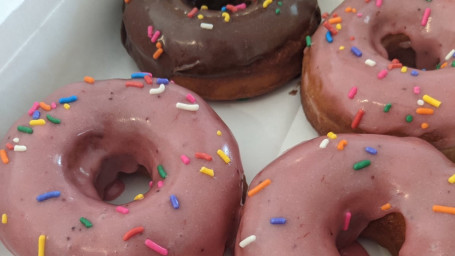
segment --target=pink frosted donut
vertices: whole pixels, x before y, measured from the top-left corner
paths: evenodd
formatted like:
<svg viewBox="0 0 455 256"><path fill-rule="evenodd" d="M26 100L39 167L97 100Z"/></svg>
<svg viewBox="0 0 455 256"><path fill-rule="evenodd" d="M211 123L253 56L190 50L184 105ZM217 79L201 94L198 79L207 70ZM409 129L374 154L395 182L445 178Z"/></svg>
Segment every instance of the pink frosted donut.
<svg viewBox="0 0 455 256"><path fill-rule="evenodd" d="M164 79L157 79L147 76L139 79L94 81L71 84L56 91L40 104L18 120L2 141L1 155L4 162L0 164L0 212L6 221L0 227L0 239L14 255L36 255L39 247L44 250L46 256L82 255L222 255L232 234L241 202L243 183L243 170L240 160L237 144L230 131L212 109L198 96L183 88ZM153 182L149 191L130 203L118 206L102 201L117 195L123 189L117 177L121 173L132 173L144 170ZM35 113L40 112L40 117L34 120ZM56 102L56 108L52 109L51 102ZM162 180L164 185L159 187Z"/></svg>
<svg viewBox="0 0 455 256"><path fill-rule="evenodd" d="M374 240L386 248L394 255L452 255L455 250L455 202L454 198L455 188L455 165L428 143L418 138L404 138L382 135L350 134L341 134L335 139L320 137L294 147L270 164L252 180L245 204L237 237L235 256L262 255L311 255L340 256L339 250L349 246L346 253L352 253L359 249L350 246L360 236Z"/></svg>
<svg viewBox="0 0 455 256"><path fill-rule="evenodd" d="M328 15L312 38L312 44L305 52L301 95L304 110L309 120L318 132L323 135L331 131L341 133L357 132L419 137L431 143L455 162L455 100L455 88L451 83L455 76L455 27L450 24L455 6L453 0L423 1L395 1L391 0L377 1L362 1L346 0L330 15Z"/></svg>

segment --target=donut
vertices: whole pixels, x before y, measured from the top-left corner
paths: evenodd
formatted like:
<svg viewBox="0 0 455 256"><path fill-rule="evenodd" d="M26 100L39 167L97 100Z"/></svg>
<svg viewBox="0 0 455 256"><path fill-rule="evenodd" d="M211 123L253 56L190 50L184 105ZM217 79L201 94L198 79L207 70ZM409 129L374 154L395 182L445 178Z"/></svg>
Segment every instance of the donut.
<svg viewBox="0 0 455 256"><path fill-rule="evenodd" d="M455 203L453 198L455 177L455 164L427 142L418 138L370 134L338 134L335 138L319 137L295 146L268 165L252 180L245 203L236 242L235 256L256 255L315 255L340 256L339 250L350 246L360 236L372 239L389 250L392 255L452 255L455 248L453 241L455 233Z"/></svg>
<svg viewBox="0 0 455 256"><path fill-rule="evenodd" d="M453 4L450 0L434 1L359 1L346 0L330 15L326 15L322 25L312 37L312 46L305 49L301 89L301 96L303 108L308 119L320 135L324 135L331 131L342 133L373 133L400 136L413 136L426 140L442 151L455 162L455 119L451 109L455 109L455 89L448 84L454 76L455 64L454 54L455 28L446 25L452 14Z"/></svg>
<svg viewBox="0 0 455 256"><path fill-rule="evenodd" d="M312 34L320 23L320 12L316 0L255 1L229 0L216 1L198 0L134 0L124 5L122 32L122 40L125 47L136 63L140 70L150 72L157 76L169 78L209 100L230 100L247 98L266 93L286 83L300 74L303 50L306 43L306 36Z"/></svg>
<svg viewBox="0 0 455 256"><path fill-rule="evenodd" d="M147 74L140 73L132 75L139 78L96 81L92 78L60 88L43 101L33 105L29 112L32 116L26 114L17 121L2 140L0 171L0 213L4 219L0 229L0 239L8 250L15 255L38 255L42 256L83 255L223 255L231 237L232 244L243 191L243 170L236 141L228 128L210 107L199 96L163 78L152 78ZM122 188L118 175L144 171L151 181L149 190L124 204L116 205L106 202L106 197L115 197Z"/></svg>

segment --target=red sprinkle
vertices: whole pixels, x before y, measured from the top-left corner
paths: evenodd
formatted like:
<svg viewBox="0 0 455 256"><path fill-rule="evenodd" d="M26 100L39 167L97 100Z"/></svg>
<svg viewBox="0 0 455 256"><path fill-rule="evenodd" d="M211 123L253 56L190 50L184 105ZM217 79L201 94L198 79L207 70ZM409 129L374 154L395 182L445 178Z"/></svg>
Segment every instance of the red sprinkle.
<svg viewBox="0 0 455 256"><path fill-rule="evenodd" d="M10 143L6 143L6 148L10 150L14 150L14 145Z"/></svg>
<svg viewBox="0 0 455 256"><path fill-rule="evenodd" d="M198 12L198 8L196 7L195 7L186 15L190 18L194 17L197 12Z"/></svg>
<svg viewBox="0 0 455 256"><path fill-rule="evenodd" d="M129 240L131 237L135 235L143 232L144 231L144 227L140 226L138 227L132 228L132 229L128 231L124 234L123 239L125 241Z"/></svg>
<svg viewBox="0 0 455 256"><path fill-rule="evenodd" d="M226 4L226 9L227 9L232 12L233 12L233 13L238 11L236 7L233 5L228 4L227 6Z"/></svg>
<svg viewBox="0 0 455 256"><path fill-rule="evenodd" d="M209 161L213 160L212 159L212 156L208 155L210 154L198 152L196 154L195 152L195 157L199 159L203 159Z"/></svg>
<svg viewBox="0 0 455 256"><path fill-rule="evenodd" d="M332 35L336 35L338 32L334 27L330 25L328 21L325 21L323 24L324 27L329 30L332 34Z"/></svg>
<svg viewBox="0 0 455 256"><path fill-rule="evenodd" d="M357 128L365 112L363 109L359 109L351 124L351 128L353 129Z"/></svg>
<svg viewBox="0 0 455 256"><path fill-rule="evenodd" d="M125 87L132 87L143 88L144 86L142 82L132 81L127 81L125 85L127 86Z"/></svg>
<svg viewBox="0 0 455 256"><path fill-rule="evenodd" d="M153 75L146 75L145 77L144 75L144 80L145 80L147 84L152 84L153 83L152 76Z"/></svg>

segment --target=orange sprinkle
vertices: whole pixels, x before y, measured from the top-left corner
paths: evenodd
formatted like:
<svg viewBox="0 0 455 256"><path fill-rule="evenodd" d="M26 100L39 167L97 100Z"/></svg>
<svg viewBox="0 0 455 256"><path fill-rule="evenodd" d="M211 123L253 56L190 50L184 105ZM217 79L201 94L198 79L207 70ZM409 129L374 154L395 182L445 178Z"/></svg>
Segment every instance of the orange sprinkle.
<svg viewBox="0 0 455 256"><path fill-rule="evenodd" d="M131 0L125 0L123 1L127 4L130 3Z"/></svg>
<svg viewBox="0 0 455 256"><path fill-rule="evenodd" d="M438 205L433 205L432 209L433 209L434 212L445 213L451 214L455 214L455 207L444 206Z"/></svg>
<svg viewBox="0 0 455 256"><path fill-rule="evenodd" d="M327 21L331 24L335 24L340 23L342 22L342 18L338 16L338 17L331 18Z"/></svg>
<svg viewBox="0 0 455 256"><path fill-rule="evenodd" d="M429 124L424 122L424 123L421 124L421 128L423 129L427 129L429 126Z"/></svg>
<svg viewBox="0 0 455 256"><path fill-rule="evenodd" d="M134 81L128 81L125 83L126 87L132 87L143 88L144 86L142 82Z"/></svg>
<svg viewBox="0 0 455 256"><path fill-rule="evenodd" d="M196 154L195 152L195 157L199 159L203 159L209 161L213 160L212 159L212 156L208 155L210 154L198 152Z"/></svg>
<svg viewBox="0 0 455 256"><path fill-rule="evenodd" d="M434 114L434 110L430 108L417 108L416 111L417 114L426 115L430 115Z"/></svg>
<svg viewBox="0 0 455 256"><path fill-rule="evenodd" d="M446 62L444 62L440 67L441 69L447 67L448 63Z"/></svg>
<svg viewBox="0 0 455 256"><path fill-rule="evenodd" d="M347 7L346 9L345 7L345 12L350 13L348 12L352 12L352 8L351 7Z"/></svg>
<svg viewBox="0 0 455 256"><path fill-rule="evenodd" d="M163 53L163 49L162 48L158 48L153 55L153 59L157 60L161 55Z"/></svg>
<svg viewBox="0 0 455 256"><path fill-rule="evenodd" d="M356 8L352 8L352 13L357 13L357 12Z"/></svg>
<svg viewBox="0 0 455 256"><path fill-rule="evenodd" d="M123 236L123 240L126 241L130 239L131 237L135 235L143 232L144 231L144 227L140 226L138 227L132 228L132 229L126 232Z"/></svg>
<svg viewBox="0 0 455 256"><path fill-rule="evenodd" d="M96 81L95 80L94 78L89 76L85 76L84 78L84 82L91 84L92 84Z"/></svg>
<svg viewBox="0 0 455 256"><path fill-rule="evenodd" d="M162 43L161 42L157 42L156 45L157 48L162 48Z"/></svg>
<svg viewBox="0 0 455 256"><path fill-rule="evenodd" d="M42 109L46 111L50 111L51 110L51 106L47 104L44 102L40 102L39 105Z"/></svg>
<svg viewBox="0 0 455 256"><path fill-rule="evenodd" d="M263 189L267 186L271 184L271 180L269 179L267 179L263 181L255 187L249 191L248 192L248 196L253 196Z"/></svg>
<svg viewBox="0 0 455 256"><path fill-rule="evenodd" d="M404 66L403 65L402 63L390 63L392 64L388 64L388 68L389 70L397 68L401 68L400 69Z"/></svg>
<svg viewBox="0 0 455 256"><path fill-rule="evenodd" d="M385 211L391 209L391 204L389 203L387 203L381 206L381 210Z"/></svg>
<svg viewBox="0 0 455 256"><path fill-rule="evenodd" d="M10 150L14 150L14 145L10 143L6 143L6 148Z"/></svg>
<svg viewBox="0 0 455 256"><path fill-rule="evenodd" d="M344 147L349 143L345 140L342 140L338 143L337 148L337 149L341 151L342 150L344 150Z"/></svg>
<svg viewBox="0 0 455 256"><path fill-rule="evenodd" d="M2 161L4 164L8 164L9 163L9 159L7 155L6 150L2 149L0 151L0 157Z"/></svg>

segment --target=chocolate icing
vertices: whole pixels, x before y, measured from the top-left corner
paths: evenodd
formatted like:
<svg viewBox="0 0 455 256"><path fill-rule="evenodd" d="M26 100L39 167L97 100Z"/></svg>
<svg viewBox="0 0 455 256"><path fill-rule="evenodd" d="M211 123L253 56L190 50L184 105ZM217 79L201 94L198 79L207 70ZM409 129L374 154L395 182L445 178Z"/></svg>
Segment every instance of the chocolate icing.
<svg viewBox="0 0 455 256"><path fill-rule="evenodd" d="M262 8L262 1L254 1L246 9L230 14L231 18L230 22L224 22L220 11L210 10L202 10L198 12L204 15L204 19L188 18L187 14L193 8L187 1L179 0L135 0L125 5L123 18L124 30L123 40L126 48L142 70L151 72L159 76L170 77L174 75L191 76L219 77L238 74L246 67L250 66L276 51L288 41L297 40L303 34L308 34L308 27L320 18L316 0L302 0L282 1L279 15L275 14L276 2L267 8ZM159 40L163 45L164 52L157 61L152 58L156 48L147 36L147 29L149 25L162 32ZM200 29L200 23L210 23L214 26L212 30ZM302 42L300 46L302 50L306 43Z"/></svg>
<svg viewBox="0 0 455 256"><path fill-rule="evenodd" d="M338 138L331 140L326 148L320 148L320 143L328 137L320 137L301 144L289 150L266 167L251 181L250 188L254 188L262 181L270 179L272 183L256 194L246 199L241 222L237 236L236 256L259 255L313 255L340 256L338 249L351 245L371 221L396 214L404 219L403 227L396 227L384 233L377 229L375 238L381 244L397 234L405 237L404 243L399 241L395 250L401 255L426 255L431 256L452 255L455 248L453 241L455 233L455 215L436 212L432 209L434 205L455 206L453 198L454 186L447 181L455 172L455 165L428 143L416 138L404 138L381 135L351 134L339 134ZM244 248L239 248L238 243L250 235L256 235L256 240ZM353 165L361 160L370 160L372 164L362 169L354 170ZM275 217L287 218L284 225L272 225L269 220ZM344 230L346 212L352 213L347 230ZM367 153L365 147L374 147L377 151L376 155ZM338 144L343 140L348 141L343 150L338 149ZM380 208L390 202L391 208L385 211Z"/></svg>
<svg viewBox="0 0 455 256"><path fill-rule="evenodd" d="M8 223L0 225L0 239L14 255L36 255L38 235L46 235L45 256L78 255L153 255L152 251L144 245L145 239L150 239L169 250L169 255L222 255L240 207L243 183L243 172L237 145L230 131L212 109L199 97L193 94L200 109L194 112L176 108L176 102L188 103L186 96L190 91L173 84L166 85L164 93L149 95L149 89L158 87L156 82L143 88L130 88L125 86L126 80L104 80L94 84L76 83L63 87L48 97L45 102L57 102L60 98L75 95L79 98L68 111L60 105L50 112L41 111L44 118L47 113L61 120L61 124L54 124L48 121L44 126L35 126L32 134L19 133L16 125L27 125L31 117L26 114L18 120L2 141L2 146L18 137L19 144L28 146L26 152L8 151L9 164L0 163L0 213L8 214ZM146 193L143 200L131 202L123 205L130 210L128 214L116 213L116 206L102 201L102 191L112 183L120 172L130 173L136 171L141 166L145 168L155 185ZM125 242L121 237L129 230L138 226L143 226L145 231ZM60 197L37 202L36 197L43 193L55 190L62 192ZM194 158L196 151L212 155L212 161ZM170 194L176 195L180 204L180 209L174 209L170 202ZM93 222L93 227L87 229L78 221L82 216ZM203 165L215 171L214 178L199 172ZM216 153L220 148L232 161L227 164ZM167 173L165 180L157 171L157 165L162 165ZM190 160L190 164L184 164L180 158L184 153ZM158 189L156 182L164 180L164 186ZM99 179L101 171L104 178Z"/></svg>

